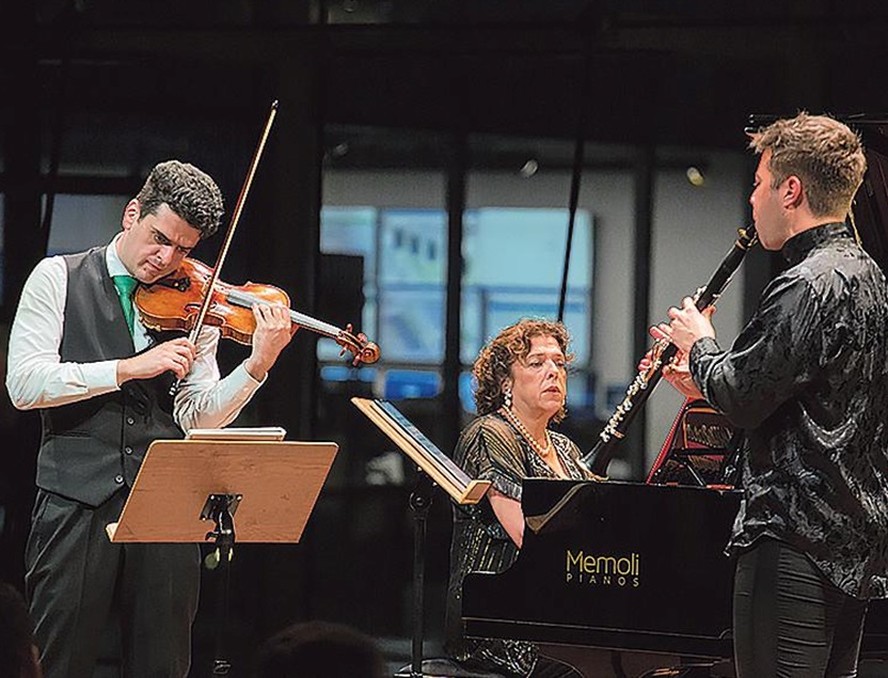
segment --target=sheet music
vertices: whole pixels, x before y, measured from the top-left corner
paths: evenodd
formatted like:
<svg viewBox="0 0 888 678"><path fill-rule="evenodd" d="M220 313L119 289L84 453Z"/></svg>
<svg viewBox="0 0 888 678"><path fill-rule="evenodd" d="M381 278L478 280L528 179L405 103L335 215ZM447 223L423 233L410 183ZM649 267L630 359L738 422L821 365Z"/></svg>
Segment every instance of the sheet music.
<svg viewBox="0 0 888 678"><path fill-rule="evenodd" d="M366 415L409 457L438 484L446 490L454 500L461 504L476 503L482 499L490 485L490 481L472 479L428 438L405 416L389 401L354 397L350 400Z"/></svg>
<svg viewBox="0 0 888 678"><path fill-rule="evenodd" d="M463 471L426 436L390 402L383 400L377 400L376 402L382 410L431 455L438 459L442 466L459 482L465 483L468 479Z"/></svg>

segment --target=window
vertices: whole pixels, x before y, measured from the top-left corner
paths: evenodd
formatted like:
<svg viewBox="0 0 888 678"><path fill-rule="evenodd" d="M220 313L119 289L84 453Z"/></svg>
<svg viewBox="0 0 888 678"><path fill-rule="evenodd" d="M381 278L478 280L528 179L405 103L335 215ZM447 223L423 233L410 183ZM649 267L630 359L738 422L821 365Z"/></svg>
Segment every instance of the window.
<svg viewBox="0 0 888 678"><path fill-rule="evenodd" d="M383 383L379 388L383 397L434 397L441 389L438 372L422 370L439 366L444 358L444 345L447 217L443 210L360 206L324 207L321 216L321 250L325 255L351 255L363 258L363 295L362 328L382 346ZM462 326L460 354L463 364L471 365L483 343L500 329L522 317L556 318L566 242L568 213L565 209L485 207L466 211L465 218ZM591 215L585 210L577 214L564 319L573 336L574 371L588 371L590 356L590 319L593 248ZM325 363L338 360L338 348L329 342L318 342L318 358ZM586 379L572 379L571 400L577 404L586 404ZM466 374L460 390L465 407L472 401ZM321 375L334 381L349 376L345 372L326 370Z"/></svg>

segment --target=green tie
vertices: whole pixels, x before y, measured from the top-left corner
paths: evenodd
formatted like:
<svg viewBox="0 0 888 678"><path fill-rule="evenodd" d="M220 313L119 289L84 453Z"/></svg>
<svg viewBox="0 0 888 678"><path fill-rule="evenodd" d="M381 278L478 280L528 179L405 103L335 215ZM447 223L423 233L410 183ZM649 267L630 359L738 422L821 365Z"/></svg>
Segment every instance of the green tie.
<svg viewBox="0 0 888 678"><path fill-rule="evenodd" d="M119 297L125 318L131 334L133 333L134 325L134 309L132 299L133 292L138 283L136 279L127 275L117 275L112 278Z"/></svg>

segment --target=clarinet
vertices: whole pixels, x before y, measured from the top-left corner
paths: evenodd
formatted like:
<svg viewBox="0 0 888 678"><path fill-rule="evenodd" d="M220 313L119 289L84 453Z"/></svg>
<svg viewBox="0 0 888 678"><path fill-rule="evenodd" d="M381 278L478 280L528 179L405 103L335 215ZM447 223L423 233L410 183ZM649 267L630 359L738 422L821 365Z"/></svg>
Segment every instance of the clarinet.
<svg viewBox="0 0 888 678"><path fill-rule="evenodd" d="M606 476L609 463L635 415L644 404L662 376L663 368L671 362L677 353L677 347L666 339L656 341L651 349L651 365L644 371L639 373L627 389L626 395L599 435L599 439L590 452L582 458L581 463L588 470L600 476ZM693 298L697 309L702 311L714 303L728 284L747 252L758 241L754 225L738 230L738 238L704 287L698 289Z"/></svg>

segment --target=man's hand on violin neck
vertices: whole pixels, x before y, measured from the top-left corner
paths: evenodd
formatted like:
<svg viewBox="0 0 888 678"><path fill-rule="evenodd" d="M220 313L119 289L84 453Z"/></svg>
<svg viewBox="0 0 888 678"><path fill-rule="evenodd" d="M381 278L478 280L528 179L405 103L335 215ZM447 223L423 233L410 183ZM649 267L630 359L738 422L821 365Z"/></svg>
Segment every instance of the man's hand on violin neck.
<svg viewBox="0 0 888 678"><path fill-rule="evenodd" d="M167 372L173 372L179 380L183 379L188 373L196 356L196 350L193 344L186 338L177 338L158 345L140 354L119 361L117 368L117 379L118 385L133 379L149 379Z"/></svg>
<svg viewBox="0 0 888 678"><path fill-rule="evenodd" d="M258 381L262 381L277 359L281 352L289 343L295 331L295 327L291 321L288 307L278 305L254 304L252 308L256 322L256 328L252 337L252 351L244 366L250 375Z"/></svg>

